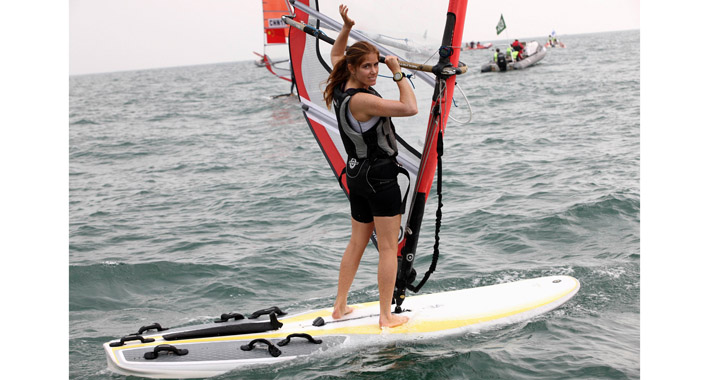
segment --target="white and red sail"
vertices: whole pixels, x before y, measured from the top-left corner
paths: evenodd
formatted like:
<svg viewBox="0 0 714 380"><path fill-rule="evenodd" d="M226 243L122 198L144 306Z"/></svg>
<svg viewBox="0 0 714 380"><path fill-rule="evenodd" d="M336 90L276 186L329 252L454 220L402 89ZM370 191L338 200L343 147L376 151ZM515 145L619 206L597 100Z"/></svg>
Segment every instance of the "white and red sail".
<svg viewBox="0 0 714 380"><path fill-rule="evenodd" d="M431 189L438 163L437 147L440 134L443 135L450 110L455 82L455 76L438 76L421 72L413 72L418 81L416 86L424 96L417 94L420 110L418 117L394 119L398 139L398 161L409 173L409 178L398 177L402 193L407 192L406 210L403 216L399 239L399 254L402 262L411 269L426 201ZM323 89L331 68L329 56L332 46L315 35L308 34L297 28L290 28L290 58L297 90L306 120L334 174L338 180L345 166L346 154L340 136L334 111L327 108L323 98ZM439 63L458 67L467 0L451 0L448 5L446 25L442 42L443 57ZM294 5L294 21L311 26L321 33L340 31L341 24L319 12L318 0L295 0ZM395 55L407 61L397 53L374 41L358 30L353 30L350 35L351 40L372 42L379 50L382 56ZM388 91L397 91L389 78L380 86L380 80L375 87L385 97L398 98L398 93L389 95ZM344 176L342 182L344 192L349 193ZM431 103L429 108L424 107L427 102Z"/></svg>
<svg viewBox="0 0 714 380"><path fill-rule="evenodd" d="M292 14L286 0L262 0L264 36L264 45L263 54L253 52L261 58L261 64L270 72L274 75L286 81L291 81L291 73L287 58L287 51L282 51L269 47L284 45L288 45L289 31L289 27L282 21L282 16ZM269 48L271 55L276 55L271 58L268 53Z"/></svg>

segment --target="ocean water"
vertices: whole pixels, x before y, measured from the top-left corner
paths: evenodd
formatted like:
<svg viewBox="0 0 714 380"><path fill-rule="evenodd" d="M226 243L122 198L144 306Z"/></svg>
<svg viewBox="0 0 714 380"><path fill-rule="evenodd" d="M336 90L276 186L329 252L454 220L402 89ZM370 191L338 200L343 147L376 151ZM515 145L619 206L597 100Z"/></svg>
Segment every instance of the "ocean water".
<svg viewBox="0 0 714 380"><path fill-rule="evenodd" d="M308 128L295 97L273 97L288 92L290 86L251 61L69 77L69 374L72 379L125 379L108 371L101 344L154 322L173 327L205 322L225 312L249 312L276 304L290 313L332 305L341 255L349 237L349 207ZM438 268L421 292L431 293L556 274L572 275L581 281L581 291L563 307L527 322L448 339L367 347L339 357L323 357L285 365L233 371L217 379L383 379L639 379L640 367L640 31L563 36L567 49L551 49L539 64L526 70L503 73L478 73L478 67L492 56L490 51L464 51L461 59L473 69L458 81L474 111L470 124L450 123L445 134L443 215ZM376 250L368 247L350 294L351 303L376 300ZM433 241L435 197L429 199L415 265L420 278L430 264ZM460 120L469 118L464 106L451 111Z"/></svg>

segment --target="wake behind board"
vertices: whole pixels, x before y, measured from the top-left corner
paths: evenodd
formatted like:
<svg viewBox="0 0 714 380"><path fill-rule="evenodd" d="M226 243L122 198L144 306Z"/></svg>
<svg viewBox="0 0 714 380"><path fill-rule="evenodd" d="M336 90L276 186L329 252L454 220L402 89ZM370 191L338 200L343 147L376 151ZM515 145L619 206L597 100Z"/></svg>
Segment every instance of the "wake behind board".
<svg viewBox="0 0 714 380"><path fill-rule="evenodd" d="M157 378L197 378L215 376L241 367L263 365L352 350L361 346L457 335L524 321L559 307L575 295L581 286L578 280L568 276L552 276L475 288L408 297L403 306L407 310L403 314L410 318L408 323L394 328L380 329L378 325L379 303L373 302L353 305L354 311L338 321L331 318L332 307L278 318L274 313L268 317L264 315L254 319L243 319L221 323L171 329L150 334L133 334L104 344L109 369L120 374ZM261 332L237 333L233 330L251 331L262 327L272 330Z"/></svg>

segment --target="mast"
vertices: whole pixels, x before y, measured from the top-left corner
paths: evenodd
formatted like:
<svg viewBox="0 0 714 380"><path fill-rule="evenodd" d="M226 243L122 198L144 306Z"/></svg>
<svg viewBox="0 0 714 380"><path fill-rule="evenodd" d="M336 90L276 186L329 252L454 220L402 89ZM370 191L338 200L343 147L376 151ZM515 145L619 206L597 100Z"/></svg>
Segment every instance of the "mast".
<svg viewBox="0 0 714 380"><path fill-rule="evenodd" d="M413 266L426 200L438 165L440 170L440 161L443 148L442 139L449 113L456 79L454 75L444 75L441 69L442 74L437 74L428 126L421 163L416 180L415 195L412 199L413 205L407 218L406 236L400 249L399 266L395 288L394 297L396 304L395 312L401 312L401 306L406 296L406 290L410 287L416 276ZM438 66L450 67L458 67L467 4L468 0L450 0L447 12ZM436 266L433 259L431 267L420 284L411 290L418 291ZM440 218L441 199L439 199L439 208L437 212L437 235ZM438 240L436 240L434 255L438 255ZM441 195L439 182L439 198Z"/></svg>

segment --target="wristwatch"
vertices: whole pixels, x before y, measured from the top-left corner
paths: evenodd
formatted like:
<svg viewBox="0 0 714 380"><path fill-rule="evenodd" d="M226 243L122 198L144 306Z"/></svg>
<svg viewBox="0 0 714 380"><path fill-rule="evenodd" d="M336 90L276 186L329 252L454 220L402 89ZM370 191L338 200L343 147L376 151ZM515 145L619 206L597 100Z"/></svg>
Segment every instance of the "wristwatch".
<svg viewBox="0 0 714 380"><path fill-rule="evenodd" d="M402 72L398 72L393 74L393 79L396 83L397 82L403 79L404 75L404 73Z"/></svg>

